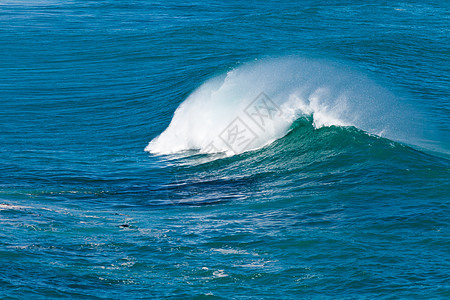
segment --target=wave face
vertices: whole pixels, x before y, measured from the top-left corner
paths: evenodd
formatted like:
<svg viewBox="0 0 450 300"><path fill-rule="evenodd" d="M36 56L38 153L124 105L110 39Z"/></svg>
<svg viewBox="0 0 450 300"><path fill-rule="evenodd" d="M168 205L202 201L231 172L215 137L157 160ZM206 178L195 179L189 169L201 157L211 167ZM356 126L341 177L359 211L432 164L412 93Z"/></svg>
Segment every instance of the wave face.
<svg viewBox="0 0 450 300"><path fill-rule="evenodd" d="M203 153L224 152L230 155L260 148L284 136L289 130L294 121L303 116L311 116L315 128L326 126L353 126L366 132L399 141L411 142L412 138L411 133L412 111L408 112L392 94L365 76L342 65L327 61L294 57L270 59L248 63L207 81L196 90L178 107L168 128L159 136L152 140L145 150L157 154L168 154L188 150L198 150Z"/></svg>

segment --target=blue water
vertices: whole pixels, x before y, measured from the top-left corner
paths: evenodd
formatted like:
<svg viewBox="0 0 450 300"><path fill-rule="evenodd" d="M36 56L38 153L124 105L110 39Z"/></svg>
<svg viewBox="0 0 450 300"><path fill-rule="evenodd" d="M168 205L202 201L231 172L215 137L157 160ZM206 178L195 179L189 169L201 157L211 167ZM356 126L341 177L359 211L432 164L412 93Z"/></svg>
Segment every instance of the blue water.
<svg viewBox="0 0 450 300"><path fill-rule="evenodd" d="M382 1L359 4L353 1L204 1L200 2L156 1L2 0L0 8L0 299L60 298L97 299L173 298L180 299L415 298L450 298L450 99L449 95L450 71L450 5L447 1ZM256 116L254 101L264 101L272 108ZM231 129L246 130L247 136L231 140Z"/></svg>

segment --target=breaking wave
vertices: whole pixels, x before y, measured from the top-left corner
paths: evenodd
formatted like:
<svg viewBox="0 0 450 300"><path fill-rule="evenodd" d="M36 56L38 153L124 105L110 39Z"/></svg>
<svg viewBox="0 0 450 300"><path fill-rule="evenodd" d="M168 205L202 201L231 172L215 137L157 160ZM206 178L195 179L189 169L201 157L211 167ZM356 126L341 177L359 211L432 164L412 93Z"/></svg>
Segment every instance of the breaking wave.
<svg viewBox="0 0 450 300"><path fill-rule="evenodd" d="M341 64L317 59L294 57L258 60L240 66L226 73L208 80L197 89L177 108L167 129L149 143L145 150L155 154L169 154L189 150L197 150L203 153L223 152L232 155L263 147L284 136L298 118L308 116L316 129L326 126L353 126L368 133L409 144L419 140L417 128L421 128L419 119L414 112L391 93L364 75Z"/></svg>

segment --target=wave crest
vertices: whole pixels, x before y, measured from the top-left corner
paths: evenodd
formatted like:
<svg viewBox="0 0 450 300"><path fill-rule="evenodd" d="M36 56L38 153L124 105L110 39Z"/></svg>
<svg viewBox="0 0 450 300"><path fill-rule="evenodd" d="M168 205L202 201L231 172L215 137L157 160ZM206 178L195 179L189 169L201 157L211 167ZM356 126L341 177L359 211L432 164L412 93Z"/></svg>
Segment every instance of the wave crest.
<svg viewBox="0 0 450 300"><path fill-rule="evenodd" d="M260 148L284 136L295 120L305 115L312 116L314 127L319 128L325 126L353 126L370 133L400 141L410 141L412 115L391 93L363 75L339 64L322 60L293 57L287 58L269 59L248 63L207 81L191 94L177 109L170 124L165 131L151 141L145 150L157 154L167 154L194 149L204 153L224 152L230 155Z"/></svg>

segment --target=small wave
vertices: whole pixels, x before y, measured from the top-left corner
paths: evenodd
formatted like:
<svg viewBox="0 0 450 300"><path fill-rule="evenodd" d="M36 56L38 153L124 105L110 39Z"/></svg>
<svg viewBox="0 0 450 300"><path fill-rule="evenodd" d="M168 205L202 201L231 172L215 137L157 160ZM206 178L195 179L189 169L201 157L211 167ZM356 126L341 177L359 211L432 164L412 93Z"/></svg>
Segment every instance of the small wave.
<svg viewBox="0 0 450 300"><path fill-rule="evenodd" d="M167 129L149 143L145 150L155 154L170 154L190 150L197 150L203 153L217 153L222 152L231 155L261 148L286 135L295 121L303 116L311 116L315 129L327 126L353 126L368 133L411 144L416 140L414 129L420 123L411 109L404 105L390 92L365 76L341 64L322 60L296 57L284 57L286 58L266 59L245 64L226 73L208 80L190 95L177 109Z"/></svg>

